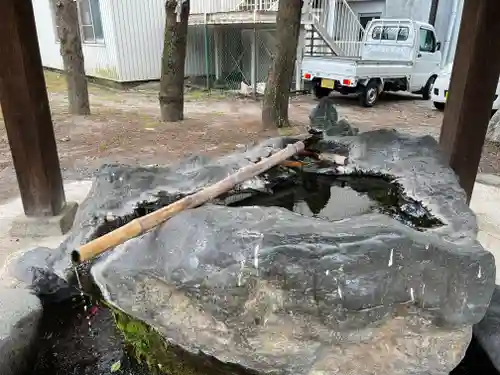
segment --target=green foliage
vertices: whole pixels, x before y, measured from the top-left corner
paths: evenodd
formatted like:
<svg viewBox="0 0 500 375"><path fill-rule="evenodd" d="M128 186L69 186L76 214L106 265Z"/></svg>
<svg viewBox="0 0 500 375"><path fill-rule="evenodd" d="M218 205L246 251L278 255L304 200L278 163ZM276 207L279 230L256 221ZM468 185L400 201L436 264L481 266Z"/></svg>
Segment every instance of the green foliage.
<svg viewBox="0 0 500 375"><path fill-rule="evenodd" d="M152 372L158 374L181 375L202 375L194 367L186 363L175 348L166 343L159 333L151 327L144 323L129 316L120 310L112 309L117 327L122 333L125 339L130 355L141 363L146 363Z"/></svg>
<svg viewBox="0 0 500 375"><path fill-rule="evenodd" d="M128 348L129 354L141 363L146 363L153 374L161 375L257 375L253 372L249 372L237 365L219 362L215 358L207 356L201 353L197 354L189 353L175 345L167 343L159 333L153 328L142 322L111 306L107 305L112 311L117 327L122 333Z"/></svg>
<svg viewBox="0 0 500 375"><path fill-rule="evenodd" d="M121 361L116 361L111 367L111 372L114 373L120 371L121 367Z"/></svg>

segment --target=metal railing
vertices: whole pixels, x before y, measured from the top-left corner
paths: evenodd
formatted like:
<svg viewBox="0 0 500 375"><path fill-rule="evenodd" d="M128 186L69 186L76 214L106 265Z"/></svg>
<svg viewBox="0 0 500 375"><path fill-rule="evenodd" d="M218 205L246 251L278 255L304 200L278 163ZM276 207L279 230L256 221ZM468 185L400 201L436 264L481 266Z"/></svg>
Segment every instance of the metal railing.
<svg viewBox="0 0 500 375"><path fill-rule="evenodd" d="M276 11L278 6L278 0L191 0L191 14L221 13L226 12L251 11Z"/></svg>
<svg viewBox="0 0 500 375"><path fill-rule="evenodd" d="M359 56L361 46L365 31L356 14L349 5L346 0L309 0L306 8L312 23L316 30L337 55L346 56Z"/></svg>
<svg viewBox="0 0 500 375"><path fill-rule="evenodd" d="M190 7L190 14L197 14L214 13L235 11L240 4L241 4L242 0L191 0Z"/></svg>
<svg viewBox="0 0 500 375"><path fill-rule="evenodd" d="M272 11L277 10L277 6L278 2L277 0L243 0L240 5L239 4L238 10L245 11Z"/></svg>
<svg viewBox="0 0 500 375"><path fill-rule="evenodd" d="M346 0L306 0L303 9L303 15L313 26L316 32L321 36L322 42L310 50L324 51L326 47L330 48L334 54L341 56L359 56L365 31L358 18ZM219 13L230 12L247 12L268 11L275 12L278 8L279 0L191 0L191 14L198 14Z"/></svg>

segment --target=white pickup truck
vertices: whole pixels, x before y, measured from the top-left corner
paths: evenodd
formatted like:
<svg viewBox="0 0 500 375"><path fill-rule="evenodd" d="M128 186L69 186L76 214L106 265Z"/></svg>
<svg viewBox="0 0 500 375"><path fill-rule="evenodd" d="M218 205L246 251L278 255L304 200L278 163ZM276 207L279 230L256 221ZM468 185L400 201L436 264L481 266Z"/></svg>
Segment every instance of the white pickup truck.
<svg viewBox="0 0 500 375"><path fill-rule="evenodd" d="M363 40L359 42L359 57L327 57L305 56L302 63L302 73L305 81L310 81L315 96L319 98L329 95L334 90L344 94L358 94L362 106L371 107L376 103L381 93L385 91L406 91L422 95L425 100L430 99L433 86L440 68L441 59L440 44L437 40L434 28L428 24L407 19L380 19L369 22Z"/></svg>

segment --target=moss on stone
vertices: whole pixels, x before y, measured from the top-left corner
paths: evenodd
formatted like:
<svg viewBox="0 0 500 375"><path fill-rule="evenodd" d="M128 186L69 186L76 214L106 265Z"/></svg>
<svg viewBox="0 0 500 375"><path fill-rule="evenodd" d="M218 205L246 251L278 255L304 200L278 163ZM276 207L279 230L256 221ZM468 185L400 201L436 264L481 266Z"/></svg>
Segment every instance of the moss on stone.
<svg viewBox="0 0 500 375"><path fill-rule="evenodd" d="M194 369L184 363L169 346L157 331L143 322L133 318L120 310L112 309L117 327L122 333L125 339L129 353L133 357L139 362L147 364L150 370L158 374L181 375L200 375Z"/></svg>
<svg viewBox="0 0 500 375"><path fill-rule="evenodd" d="M122 332L130 355L136 359L139 363L146 363L151 371L156 374L181 375L256 375L256 373L247 371L240 366L232 364L223 363L212 357L199 353L198 355L190 353L175 345L166 342L163 338L156 330L145 323L132 317L120 310L109 306L112 311L118 329Z"/></svg>

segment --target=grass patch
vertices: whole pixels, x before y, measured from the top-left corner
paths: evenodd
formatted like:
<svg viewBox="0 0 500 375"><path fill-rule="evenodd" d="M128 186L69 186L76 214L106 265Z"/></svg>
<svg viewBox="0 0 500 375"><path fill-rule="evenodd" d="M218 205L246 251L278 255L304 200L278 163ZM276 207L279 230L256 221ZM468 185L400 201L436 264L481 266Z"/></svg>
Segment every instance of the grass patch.
<svg viewBox="0 0 500 375"><path fill-rule="evenodd" d="M60 72L49 70L44 70L44 73L47 91L53 93L67 93L67 85L66 78L64 74ZM93 84L88 81L88 85L89 93L100 96L104 99L116 100L118 92L108 88Z"/></svg>
<svg viewBox="0 0 500 375"><path fill-rule="evenodd" d="M222 100L227 98L231 94L221 90L203 90L190 90L185 93L185 100L190 101L199 101L211 99L212 100Z"/></svg>
<svg viewBox="0 0 500 375"><path fill-rule="evenodd" d="M67 90L67 85L65 77L63 74L57 72L46 70L44 72L47 91L52 92L63 92Z"/></svg>
<svg viewBox="0 0 500 375"><path fill-rule="evenodd" d="M219 90L213 90L194 89L186 91L185 96L185 101L221 100L225 99L232 95L230 92ZM50 70L44 70L47 91L53 93L66 93L67 89L66 79L64 73ZM103 100L114 101L120 101L120 96L119 95L121 91L88 82L89 93L96 96ZM146 96L151 96L152 99L157 99L157 90L145 90L140 93Z"/></svg>
<svg viewBox="0 0 500 375"><path fill-rule="evenodd" d="M277 130L279 135L284 137L297 135L301 134L301 130L303 130L299 128L294 126L291 126L289 127L278 128Z"/></svg>

